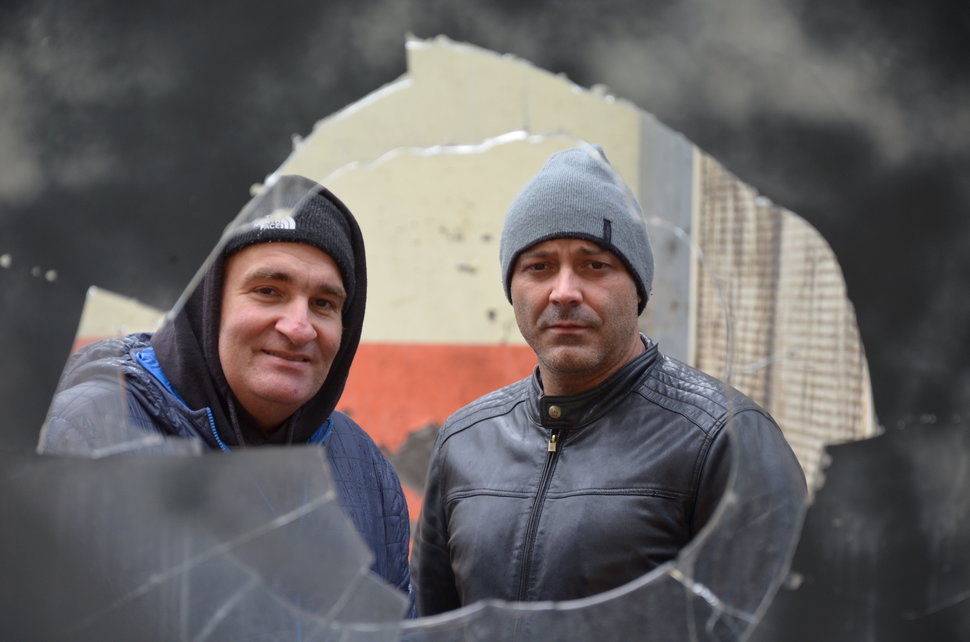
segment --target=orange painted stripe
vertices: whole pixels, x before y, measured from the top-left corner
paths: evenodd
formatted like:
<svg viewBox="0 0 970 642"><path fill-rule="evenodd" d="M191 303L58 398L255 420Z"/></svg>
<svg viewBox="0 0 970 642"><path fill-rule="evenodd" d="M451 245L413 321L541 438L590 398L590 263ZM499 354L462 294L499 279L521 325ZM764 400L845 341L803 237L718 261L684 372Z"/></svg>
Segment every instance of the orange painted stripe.
<svg viewBox="0 0 970 642"><path fill-rule="evenodd" d="M355 358L338 408L359 423L378 444L395 453L411 432L433 425L440 426L450 414L484 394L527 376L535 366L536 361L533 351L526 345L445 345L374 343L361 343ZM78 337L73 346L74 350L103 337Z"/></svg>
<svg viewBox="0 0 970 642"><path fill-rule="evenodd" d="M409 434L433 424L439 427L450 414L484 394L527 376L536 364L535 355L527 345L447 345L372 343L361 343L350 372L347 384L338 408L358 422L378 444L395 453Z"/></svg>
<svg viewBox="0 0 970 642"><path fill-rule="evenodd" d="M93 336L81 337L76 337L71 349L72 353L85 346L91 343L104 339L112 337L104 336Z"/></svg>

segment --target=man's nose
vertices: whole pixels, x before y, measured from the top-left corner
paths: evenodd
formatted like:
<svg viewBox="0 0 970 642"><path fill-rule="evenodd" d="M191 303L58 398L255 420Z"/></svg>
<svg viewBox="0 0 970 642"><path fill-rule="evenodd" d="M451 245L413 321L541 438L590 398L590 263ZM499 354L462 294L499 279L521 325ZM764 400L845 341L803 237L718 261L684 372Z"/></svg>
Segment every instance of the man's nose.
<svg viewBox="0 0 970 642"><path fill-rule="evenodd" d="M276 323L276 329L285 336L295 345L304 345L316 338L317 333L311 322L308 302L296 300L285 307L281 316Z"/></svg>
<svg viewBox="0 0 970 642"><path fill-rule="evenodd" d="M567 305L576 304L582 301L582 294L581 281L578 275L570 268L561 268L555 276L552 283L552 289L550 293L550 301L554 303Z"/></svg>

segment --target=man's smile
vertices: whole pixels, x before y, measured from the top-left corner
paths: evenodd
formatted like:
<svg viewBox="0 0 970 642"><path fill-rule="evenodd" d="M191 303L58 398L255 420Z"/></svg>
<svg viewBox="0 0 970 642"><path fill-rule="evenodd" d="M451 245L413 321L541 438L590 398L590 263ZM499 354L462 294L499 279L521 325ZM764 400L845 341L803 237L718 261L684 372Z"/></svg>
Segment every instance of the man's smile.
<svg viewBox="0 0 970 642"><path fill-rule="evenodd" d="M304 362L308 363L312 360L308 356L300 354L264 349L260 351L267 355L292 362Z"/></svg>
<svg viewBox="0 0 970 642"><path fill-rule="evenodd" d="M561 322L547 325L545 329L553 331L553 332L569 334L578 333L587 330L588 326L575 323Z"/></svg>

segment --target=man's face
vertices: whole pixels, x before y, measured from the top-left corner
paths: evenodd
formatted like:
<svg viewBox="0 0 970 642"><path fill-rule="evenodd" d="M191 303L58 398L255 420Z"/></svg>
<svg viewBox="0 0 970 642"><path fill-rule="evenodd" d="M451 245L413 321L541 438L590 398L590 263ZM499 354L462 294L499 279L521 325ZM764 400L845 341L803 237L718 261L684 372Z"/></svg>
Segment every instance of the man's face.
<svg viewBox="0 0 970 642"><path fill-rule="evenodd" d="M313 246L297 243L276 242L252 245L229 257L224 278L218 347L223 372L236 398L264 429L274 429L318 392L326 378L341 341L342 327L342 309L346 296L338 266L330 256Z"/></svg>
<svg viewBox="0 0 970 642"><path fill-rule="evenodd" d="M546 394L571 394L593 388L644 350L637 324L638 296L634 280L617 256L589 241L565 238L547 241L528 248L517 258L511 278L511 297L518 326L525 339L537 354Z"/></svg>

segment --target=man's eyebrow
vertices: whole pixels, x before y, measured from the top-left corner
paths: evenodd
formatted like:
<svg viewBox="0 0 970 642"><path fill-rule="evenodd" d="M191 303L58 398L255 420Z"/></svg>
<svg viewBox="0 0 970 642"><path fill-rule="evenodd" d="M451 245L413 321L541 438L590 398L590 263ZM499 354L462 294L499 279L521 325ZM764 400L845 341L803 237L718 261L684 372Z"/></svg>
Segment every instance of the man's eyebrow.
<svg viewBox="0 0 970 642"><path fill-rule="evenodd" d="M588 242L588 244L584 244L579 247L579 251L584 254L590 255L609 254L614 254L613 252L591 242Z"/></svg>
<svg viewBox="0 0 970 642"><path fill-rule="evenodd" d="M519 257L538 258L547 258L557 253L553 250L542 248L534 248L523 250Z"/></svg>
<svg viewBox="0 0 970 642"><path fill-rule="evenodd" d="M270 268L255 268L244 276L244 281L263 280L267 280L278 281L288 283L292 281L292 277L288 273Z"/></svg>
<svg viewBox="0 0 970 642"><path fill-rule="evenodd" d="M337 284L326 283L321 285L318 290L319 292L341 298L346 298L346 291L341 285Z"/></svg>
<svg viewBox="0 0 970 642"><path fill-rule="evenodd" d="M254 281L275 281L288 284L294 281L293 277L287 272L270 268L262 268L256 267L244 277L243 283L248 283ZM321 293L346 298L346 292L341 284L327 283L322 283L317 287L317 291Z"/></svg>
<svg viewBox="0 0 970 642"><path fill-rule="evenodd" d="M587 255L614 254L609 250L605 249L591 242L587 242L579 246L578 251ZM520 258L537 258L542 259L552 256L555 252L545 249L529 249L522 252Z"/></svg>

